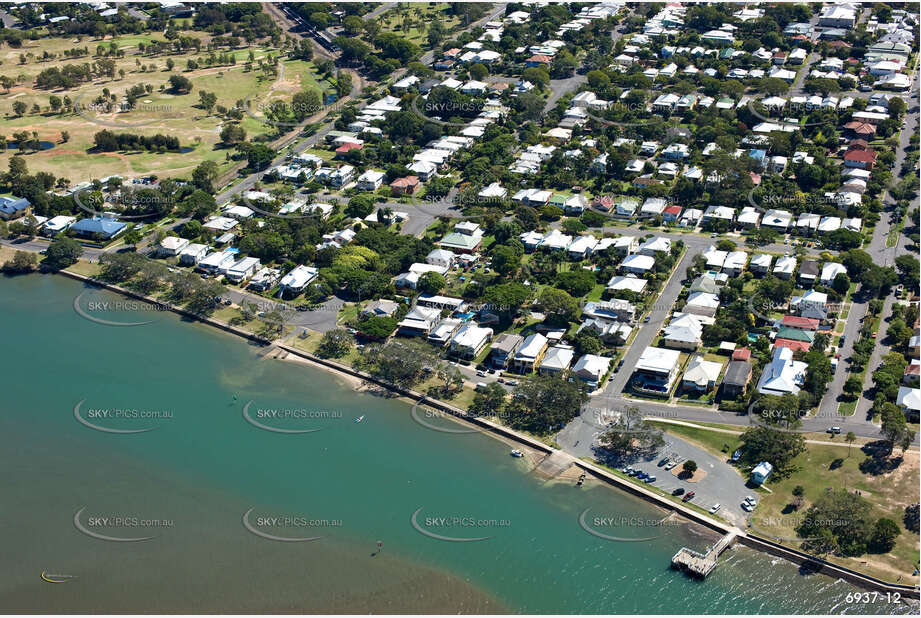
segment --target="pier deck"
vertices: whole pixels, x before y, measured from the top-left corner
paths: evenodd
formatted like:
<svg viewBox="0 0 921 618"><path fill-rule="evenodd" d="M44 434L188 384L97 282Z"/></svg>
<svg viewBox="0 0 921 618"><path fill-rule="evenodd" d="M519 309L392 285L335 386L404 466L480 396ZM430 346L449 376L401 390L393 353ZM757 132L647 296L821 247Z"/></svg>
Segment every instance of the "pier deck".
<svg viewBox="0 0 921 618"><path fill-rule="evenodd" d="M698 552L683 546L673 557L671 561L672 566L697 577L704 578L717 566L719 555L735 541L736 533L732 531L725 535L711 548L705 553Z"/></svg>

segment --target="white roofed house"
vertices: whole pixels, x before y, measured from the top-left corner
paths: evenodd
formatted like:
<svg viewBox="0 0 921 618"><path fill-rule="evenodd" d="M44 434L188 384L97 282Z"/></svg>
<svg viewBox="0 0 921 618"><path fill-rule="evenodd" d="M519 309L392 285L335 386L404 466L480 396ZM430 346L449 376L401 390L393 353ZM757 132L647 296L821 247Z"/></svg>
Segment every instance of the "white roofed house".
<svg viewBox="0 0 921 618"><path fill-rule="evenodd" d="M190 245L190 241L185 239L174 236L167 236L161 240L158 246L157 253L158 257L168 257L177 256L185 248Z"/></svg>
<svg viewBox="0 0 921 618"><path fill-rule="evenodd" d="M705 211L702 218L703 223L709 223L715 221L724 221L730 224L732 223L735 213L733 209L726 206L722 206L710 205Z"/></svg>
<svg viewBox="0 0 921 618"><path fill-rule="evenodd" d="M636 365L633 380L633 387L641 392L659 396L667 397L674 385L678 370L681 352L662 348L650 347L646 347Z"/></svg>
<svg viewBox="0 0 921 618"><path fill-rule="evenodd" d="M453 267L455 256L454 252L442 249L434 249L426 256L425 260L427 264L433 265L449 269Z"/></svg>
<svg viewBox="0 0 921 618"><path fill-rule="evenodd" d="M685 313L672 319L668 326L663 329L663 341L665 346L685 350L696 350L702 342L703 323L694 315L689 313Z"/></svg>
<svg viewBox="0 0 921 618"><path fill-rule="evenodd" d="M436 308L429 308L416 306L408 312L398 324L398 334L409 336L428 336L431 331L440 320L441 310Z"/></svg>
<svg viewBox="0 0 921 618"><path fill-rule="evenodd" d="M772 255L763 253L753 256L749 265L751 271L756 274L767 274L770 270L773 259Z"/></svg>
<svg viewBox="0 0 921 618"><path fill-rule="evenodd" d="M235 262L227 271L225 276L230 281L238 283L250 278L261 266L261 262L259 258L253 257L244 257Z"/></svg>
<svg viewBox="0 0 921 618"><path fill-rule="evenodd" d="M690 293L682 310L684 312L710 317L714 317L720 305L719 297L715 294L699 291Z"/></svg>
<svg viewBox="0 0 921 618"><path fill-rule="evenodd" d="M217 274L224 274L227 270L236 260L236 253L228 251L214 251L197 263L197 268L203 272Z"/></svg>
<svg viewBox="0 0 921 618"><path fill-rule="evenodd" d="M636 293L642 293L647 285L648 280L631 275L624 276L618 275L614 275L608 282L606 286L606 291L611 294L621 291L628 291Z"/></svg>
<svg viewBox="0 0 921 618"><path fill-rule="evenodd" d="M640 275L644 274L652 270L655 264L655 259L647 255L635 254L629 256L623 260L619 267L622 272Z"/></svg>
<svg viewBox="0 0 921 618"><path fill-rule="evenodd" d="M568 370L575 354L572 346L562 345L558 345L549 348L544 355L538 370L540 374L560 376Z"/></svg>
<svg viewBox="0 0 921 618"><path fill-rule="evenodd" d="M702 255L706 261L707 268L718 271L723 267L728 252L715 249L715 246L711 245Z"/></svg>
<svg viewBox="0 0 921 618"><path fill-rule="evenodd" d="M257 291L266 291L273 287L279 280L281 276L280 270L268 267L263 267L254 274L250 280L248 287Z"/></svg>
<svg viewBox="0 0 921 618"><path fill-rule="evenodd" d="M682 378L682 387L687 390L691 390L699 392L706 392L711 390L718 385L720 375L723 367L722 363L704 360L704 357L700 355L695 355L689 362Z"/></svg>
<svg viewBox="0 0 921 618"><path fill-rule="evenodd" d="M685 208L679 221L679 224L683 227L695 227L698 225L703 214L702 210L695 208Z"/></svg>
<svg viewBox="0 0 921 618"><path fill-rule="evenodd" d="M298 265L283 277L280 279L281 293L289 291L296 295L303 291L310 283L316 279L319 273L317 269L313 267L302 265Z"/></svg>
<svg viewBox="0 0 921 618"><path fill-rule="evenodd" d="M570 258L576 260L581 260L586 258L590 255L597 244L597 240L591 235L577 236L569 245L567 248L567 252Z"/></svg>
<svg viewBox="0 0 921 618"><path fill-rule="evenodd" d="M757 385L758 393L779 396L787 394L797 394L804 383L807 365L803 362L793 360L793 350L786 347L774 347L772 361L764 369Z"/></svg>
<svg viewBox="0 0 921 618"><path fill-rule="evenodd" d="M662 214L667 205L666 200L662 198L650 197L645 200L640 210L639 218L652 218L663 215Z"/></svg>
<svg viewBox="0 0 921 618"><path fill-rule="evenodd" d="M761 214L753 207L747 206L742 209L736 220L739 227L744 228L752 228L757 227L761 218Z"/></svg>
<svg viewBox="0 0 921 618"><path fill-rule="evenodd" d="M780 256L775 264L773 271L774 276L783 279L790 279L795 271L797 264L796 258L792 256Z"/></svg>
<svg viewBox="0 0 921 618"><path fill-rule="evenodd" d="M519 373L528 373L538 367L548 347L548 339L543 335L539 333L534 333L526 338L519 348L512 361L512 368Z"/></svg>
<svg viewBox="0 0 921 618"><path fill-rule="evenodd" d="M744 271L747 260L747 254L743 251L734 251L727 254L723 267L722 272L732 277L737 277Z"/></svg>
<svg viewBox="0 0 921 618"><path fill-rule="evenodd" d="M450 345L450 351L452 355L467 359L473 359L486 347L494 333L493 329L478 326L468 323L459 330L451 340Z"/></svg>
<svg viewBox="0 0 921 618"><path fill-rule="evenodd" d="M847 275L847 269L842 264L834 262L824 262L819 279L823 285L830 286L834 281L838 274L842 274Z"/></svg>
<svg viewBox="0 0 921 618"><path fill-rule="evenodd" d="M572 375L584 382L593 388L597 388L609 371L612 359L608 357L586 354L579 359L572 370Z"/></svg>
<svg viewBox="0 0 921 618"><path fill-rule="evenodd" d="M781 210L772 209L765 212L762 218L762 225L768 227L784 232L786 232L792 220L792 215L790 212Z"/></svg>
<svg viewBox="0 0 921 618"><path fill-rule="evenodd" d="M792 311L802 317L814 318L824 320L827 314L827 294L813 290L808 290L801 296L794 296L791 301L790 306Z"/></svg>
<svg viewBox="0 0 921 618"><path fill-rule="evenodd" d="M446 346L464 322L456 318L445 318L440 320L428 334L427 339L428 343L442 347Z"/></svg>
<svg viewBox="0 0 921 618"><path fill-rule="evenodd" d="M357 180L357 188L362 191L376 191L383 183L385 177L385 173L377 170L367 170L359 176Z"/></svg>
<svg viewBox="0 0 921 618"><path fill-rule="evenodd" d="M668 253L671 251L671 239L667 237L659 236L655 237L652 237L643 242L638 249L638 253L645 256L654 257L657 252Z"/></svg>
<svg viewBox="0 0 921 618"><path fill-rule="evenodd" d="M189 265L194 266L207 256L209 249L207 245L203 244L191 243L179 251L179 265Z"/></svg>

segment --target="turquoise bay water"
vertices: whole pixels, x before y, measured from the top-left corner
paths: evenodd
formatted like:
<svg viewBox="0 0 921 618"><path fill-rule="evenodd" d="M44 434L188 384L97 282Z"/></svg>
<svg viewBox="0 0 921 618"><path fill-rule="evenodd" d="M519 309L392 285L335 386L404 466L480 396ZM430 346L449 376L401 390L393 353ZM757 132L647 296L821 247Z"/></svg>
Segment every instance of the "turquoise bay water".
<svg viewBox="0 0 921 618"><path fill-rule="evenodd" d="M613 542L590 535L578 525L579 513L646 521L662 517L655 507L605 487L543 481L530 473L526 462L508 457L509 446L483 434L451 435L416 425L405 403L355 391L332 375L299 364L260 358L258 347L165 312L143 317L154 322L138 327L113 327L92 322L74 313L73 300L85 288L60 276L34 276L0 280L0 309L2 313L4 397L0 398L0 466L6 472L1 535L0 610L7 612L235 612L526 613L908 613L907 606L882 603L854 606L845 599L855 588L821 575L802 576L795 566L743 548L730 550L706 582L693 581L669 568L669 558L683 544L703 550L714 537L692 525L668 526L651 535L635 526L603 531L629 538L656 537L644 542ZM244 528L242 517L252 508L249 522L262 532L283 537L322 537L306 543L263 539ZM99 418L99 409L167 413L165 418ZM321 431L285 435L257 428L242 418L245 403L251 418L268 426ZM73 518L82 509L78 522L92 533L121 538L155 537L144 542L108 542L79 532ZM456 538L490 537L478 542L446 542L418 532L409 519L419 509L418 526L431 533ZM130 435L96 431L76 421L74 407L82 418L103 428L155 430ZM264 410L306 410L310 419L272 419ZM111 517L157 520L156 525L112 525ZM41 572L75 577L64 583L43 583ZM90 290L83 299L117 301L116 295ZM106 319L132 321L138 316L106 311ZM280 526L259 517L306 519ZM436 518L458 519L452 526L440 525Z"/></svg>

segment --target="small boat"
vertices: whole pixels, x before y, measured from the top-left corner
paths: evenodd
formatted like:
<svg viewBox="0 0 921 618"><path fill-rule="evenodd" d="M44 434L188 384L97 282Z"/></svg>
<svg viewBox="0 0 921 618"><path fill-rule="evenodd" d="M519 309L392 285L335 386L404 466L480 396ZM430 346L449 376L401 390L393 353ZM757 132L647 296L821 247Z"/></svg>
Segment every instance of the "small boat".
<svg viewBox="0 0 921 618"><path fill-rule="evenodd" d="M578 479L577 484L577 486L582 486L586 477L586 473L582 473Z"/></svg>
<svg viewBox="0 0 921 618"><path fill-rule="evenodd" d="M365 418L365 416L363 415L355 419L355 423L359 423L363 421Z"/></svg>
<svg viewBox="0 0 921 618"><path fill-rule="evenodd" d="M510 455L513 457L519 458L523 457L523 453L520 449L515 449L511 451Z"/></svg>

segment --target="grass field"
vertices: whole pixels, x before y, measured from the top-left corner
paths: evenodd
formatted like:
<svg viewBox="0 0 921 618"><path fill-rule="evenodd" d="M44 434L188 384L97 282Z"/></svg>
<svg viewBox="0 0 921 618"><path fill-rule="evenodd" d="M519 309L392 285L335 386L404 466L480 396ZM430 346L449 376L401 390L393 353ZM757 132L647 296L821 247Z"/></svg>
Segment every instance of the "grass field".
<svg viewBox="0 0 921 618"><path fill-rule="evenodd" d="M25 155L30 172L45 171L75 182L116 174L127 178L155 174L161 177L187 176L196 165L205 160L217 161L222 172L231 166L227 150L217 147L222 120L198 107L200 91L215 92L218 104L230 109L239 101L249 100L254 118L247 114L242 121L249 140L260 133L270 133L271 128L260 121L262 108L272 100L290 100L295 93L307 87L326 92L330 86L312 63L299 60L283 60L276 76L265 75L260 69L246 70L245 66L251 51L257 61L269 54L284 56L281 51L258 46L233 50L238 64L186 70L188 59L202 60L210 52L147 56L137 54L137 44L160 36L147 35L119 37L102 41L86 38L81 40L59 37L26 42L22 49L0 52L0 73L14 77L18 83L0 96L0 110L4 115L0 132L9 139L15 131L36 131L40 140L54 143L54 148ZM67 90L41 90L33 88L34 78L40 72L52 66L93 62L97 45L109 46L114 41L126 55L116 59L115 78L100 78ZM147 135L162 133L178 137L182 146L192 148L191 152L161 154L142 152L88 153L94 134L103 129ZM149 84L151 91L139 99L134 110L104 113L89 107L105 88L119 100L130 87ZM91 56L46 62L30 59L20 65L20 54L58 53L74 47L88 47ZM53 113L48 102L51 95L69 98L83 109L83 113ZM189 77L193 86L189 94L170 93L168 81L173 73ZM15 150L0 151L0 166L5 170ZM28 109L21 117L14 114L13 103L22 101ZM184 32L207 41L209 35L199 32ZM175 62L174 71L168 71L166 64L168 58ZM35 103L42 109L39 113L31 113ZM62 134L69 133L69 140L63 144Z"/></svg>

